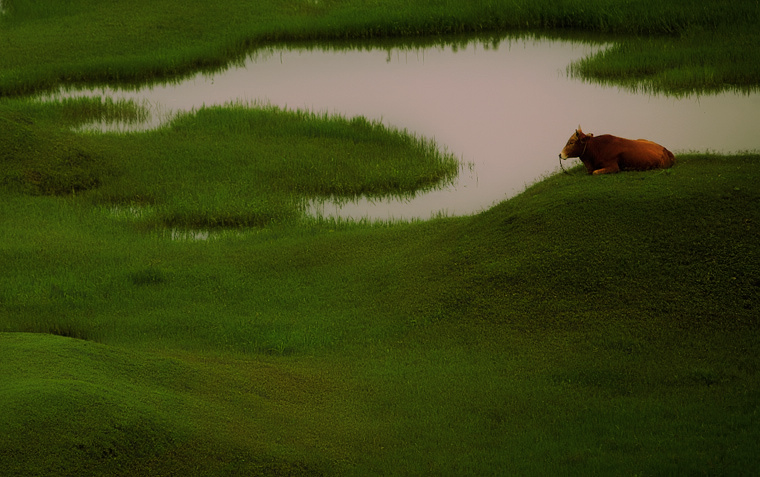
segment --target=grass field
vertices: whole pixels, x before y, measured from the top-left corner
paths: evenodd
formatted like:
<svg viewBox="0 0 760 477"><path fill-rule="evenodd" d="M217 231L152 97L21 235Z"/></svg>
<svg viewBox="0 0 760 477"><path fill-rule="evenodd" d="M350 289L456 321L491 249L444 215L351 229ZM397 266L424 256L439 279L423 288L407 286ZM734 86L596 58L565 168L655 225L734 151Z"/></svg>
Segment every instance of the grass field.
<svg viewBox="0 0 760 477"><path fill-rule="evenodd" d="M273 41L424 35L537 28L614 33L620 42L605 54L574 66L583 74L645 90L690 91L756 87L757 3L689 2L437 2L352 1L176 2L6 1L0 28L0 242L0 474L25 475L751 475L760 465L760 313L760 155L679 154L672 170L589 177L579 170L546 178L519 195L475 216L406 223L369 224L302 217L303 200L316 196L412 194L451 180L462 165L439 144L367 120L233 105L185 113L157 131L125 134L75 133L72 128L90 119L137 121L146 114L140 104L94 99L40 103L20 96L66 83L163 79L237 60L252 46Z"/></svg>
<svg viewBox="0 0 760 477"><path fill-rule="evenodd" d="M378 227L348 224L257 229L208 241L173 241L138 229L77 200L3 193L2 252L5 272L0 280L0 329L35 334L2 333L4 389L0 453L21 473L163 473L385 474L481 474L702 473L737 475L756 467L758 433L758 300L760 293L757 184L759 157L680 156L676 169L611 177L555 176L478 216Z"/></svg>

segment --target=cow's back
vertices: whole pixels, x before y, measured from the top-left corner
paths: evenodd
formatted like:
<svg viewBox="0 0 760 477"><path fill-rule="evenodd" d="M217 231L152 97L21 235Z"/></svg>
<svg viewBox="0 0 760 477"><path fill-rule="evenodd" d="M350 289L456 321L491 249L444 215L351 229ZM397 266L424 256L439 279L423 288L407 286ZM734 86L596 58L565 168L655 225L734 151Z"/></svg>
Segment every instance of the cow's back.
<svg viewBox="0 0 760 477"><path fill-rule="evenodd" d="M605 153L609 158L616 157L620 170L644 170L656 168L668 168L672 166L674 162L674 157L672 153L664 147L652 141L642 139L632 140L609 135L605 135L604 141L606 142Z"/></svg>

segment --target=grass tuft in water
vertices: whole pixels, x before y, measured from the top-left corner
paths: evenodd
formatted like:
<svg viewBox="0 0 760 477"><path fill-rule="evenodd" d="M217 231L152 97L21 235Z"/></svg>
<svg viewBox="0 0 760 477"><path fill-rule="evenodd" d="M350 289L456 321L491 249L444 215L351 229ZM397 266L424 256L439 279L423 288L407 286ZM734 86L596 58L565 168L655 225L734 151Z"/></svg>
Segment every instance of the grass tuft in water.
<svg viewBox="0 0 760 477"><path fill-rule="evenodd" d="M633 91L649 94L660 93L678 96L733 90L739 92L757 91L760 74L760 37L753 26L740 24L733 28L714 32L701 28L690 29L676 38L659 36L630 39L616 44L591 57L583 59L569 66L568 73L572 76L612 85L621 85Z"/></svg>
<svg viewBox="0 0 760 477"><path fill-rule="evenodd" d="M136 133L102 134L79 134L60 126L88 121L103 114L119 117L137 114L132 103L106 103L80 99L43 105L35 102L26 112L17 100L0 107L6 127L0 131L0 139L11 145L0 153L7 166L0 173L0 183L22 192L45 195L79 195L91 203L120 210L140 210L149 205L150 213L136 215L131 221L147 227L201 229L260 227L299 220L310 198L353 198L361 195L372 197L412 194L447 184L459 174L460 162L431 141L360 117L350 119L335 115L285 111L272 107L251 107L241 104L205 108L180 115L159 130Z"/></svg>

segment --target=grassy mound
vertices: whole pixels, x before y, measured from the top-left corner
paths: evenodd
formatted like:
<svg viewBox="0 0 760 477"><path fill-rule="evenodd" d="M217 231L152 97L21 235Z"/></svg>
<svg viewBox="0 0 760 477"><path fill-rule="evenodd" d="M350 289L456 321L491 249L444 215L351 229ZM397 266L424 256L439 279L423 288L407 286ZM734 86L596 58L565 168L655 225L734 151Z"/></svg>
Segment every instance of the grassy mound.
<svg viewBox="0 0 760 477"><path fill-rule="evenodd" d="M0 392L0 456L3 462L3 472L9 475L193 475L229 475L321 475L319 460L303 460L294 447L273 456L271 443L257 446L250 431L239 430L239 420L246 422L262 437L273 432L258 427L249 417L235 418L223 395L204 396L212 385L229 384L229 373L193 362L99 345L91 342L43 334L0 334L0 345L4 358L0 364L5 384ZM282 396L260 397L271 392L273 379L283 381L273 388L275 393L297 376L290 376L281 370L271 370L258 365L258 369L248 369L245 385L259 393L246 397L252 413L268 413L265 417L258 416L259 426L280 414L279 406L289 406ZM250 439L241 447L241 434Z"/></svg>
<svg viewBox="0 0 760 477"><path fill-rule="evenodd" d="M84 337L96 343L48 335L3 334L3 400L11 405L2 418L3 451L24 465L41 460L40 469L73 464L82 469L111 469L111 458L138 473L166 461L160 469L201 473L452 474L587 475L591 473L746 473L757 467L760 330L757 309L760 298L758 156L680 155L674 169L593 177L582 173L549 177L516 197L476 216L381 227L326 222L274 228L202 242L174 241L123 226L110 215L66 199L6 194L3 200L2 256L6 271L0 279L0 331L38 331ZM61 460L39 456L40 449L22 436L45 435L45 446L61 450ZM75 426L60 416L79 415L89 424ZM83 401L101 404L91 410L76 407ZM60 438L43 433L47 425L59 430Z"/></svg>
<svg viewBox="0 0 760 477"><path fill-rule="evenodd" d="M37 128L30 118L0 115L0 141L4 146L0 154L0 163L4 166L0 178L0 184L25 192L40 195L55 195L70 194L98 187L101 180L102 168L93 153L80 141L72 139L73 134Z"/></svg>
<svg viewBox="0 0 760 477"><path fill-rule="evenodd" d="M753 251L760 245L756 232L758 196L753 185L758 179L758 157L754 155L724 157L708 155L681 155L675 168L644 174L633 173L616 175L595 180L579 172L571 177L555 176L536 185L519 197L501 204L473 219L473 245L462 244L463 250L474 264L469 273L479 278L472 288L486 287L490 292L478 293L485 301L472 304L480 317L514 303L515 297L498 292L519 285L530 298L525 311L534 310L535 316L560 318L568 312L577 317L586 313L620 318L629 314L633 320L651 315L669 327L686 321L690 327L719 315L735 325L755 323L737 318L750 315L758 291L757 256ZM504 307L494 304L504 299Z"/></svg>

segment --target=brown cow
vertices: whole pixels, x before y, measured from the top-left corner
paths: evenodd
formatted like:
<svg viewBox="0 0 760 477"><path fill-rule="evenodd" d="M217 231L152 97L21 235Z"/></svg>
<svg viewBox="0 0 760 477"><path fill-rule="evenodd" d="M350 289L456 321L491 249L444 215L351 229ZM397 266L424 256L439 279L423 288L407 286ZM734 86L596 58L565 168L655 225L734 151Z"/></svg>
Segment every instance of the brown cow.
<svg viewBox="0 0 760 477"><path fill-rule="evenodd" d="M674 155L664 147L651 141L642 139L631 140L610 135L593 136L593 134L584 134L579 126L559 155L560 159L578 157L584 164L589 174L617 173L621 170L646 170L656 168L670 168L675 162Z"/></svg>

